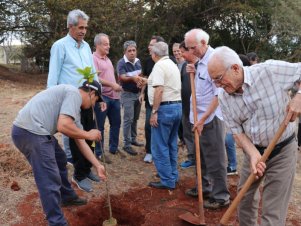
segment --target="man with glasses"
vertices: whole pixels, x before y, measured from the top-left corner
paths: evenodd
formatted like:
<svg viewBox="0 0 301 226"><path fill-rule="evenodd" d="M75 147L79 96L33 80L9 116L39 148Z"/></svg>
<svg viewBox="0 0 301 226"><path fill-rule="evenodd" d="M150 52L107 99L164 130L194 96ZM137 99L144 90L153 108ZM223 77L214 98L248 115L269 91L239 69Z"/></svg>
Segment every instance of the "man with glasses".
<svg viewBox="0 0 301 226"><path fill-rule="evenodd" d="M219 101L227 126L243 150L244 154L244 159L239 182L238 189L239 191L252 172L259 179L254 182L244 196L238 208L239 225L243 226L248 225L257 225L258 219L257 220L260 197L259 188L262 181L263 183L261 221L261 226L274 225L285 225L287 211L296 169L297 159L297 144L295 136L295 123L288 123L295 121L296 117L301 113L301 89L300 84L296 95L290 102L289 91L293 86L295 82L301 79L301 64L274 60L269 60L263 63L248 67L244 67L238 55L230 48L224 46L216 49L208 63L208 70L212 79L221 87L225 90L219 94ZM287 127L266 162L259 162L262 154L274 137L281 123L285 118Z"/></svg>
<svg viewBox="0 0 301 226"><path fill-rule="evenodd" d="M218 209L229 205L230 201L230 195L227 186L226 179L227 173L226 166L225 137L225 130L221 112L218 106L218 100L217 96L219 91L208 74L207 65L210 55L213 53L214 49L208 45L209 39L209 35L204 31L200 29L193 29L185 34L185 45L189 51L199 58L199 60L196 71L194 64L188 64L186 68L188 73L195 73L196 100L197 106L197 114L198 122L194 124L193 117L193 112L190 110L190 122L193 123L200 136L200 144L202 164L202 182L204 202L204 207L211 209ZM186 195L198 196L196 187L186 191ZM223 73L221 77L222 80Z"/></svg>

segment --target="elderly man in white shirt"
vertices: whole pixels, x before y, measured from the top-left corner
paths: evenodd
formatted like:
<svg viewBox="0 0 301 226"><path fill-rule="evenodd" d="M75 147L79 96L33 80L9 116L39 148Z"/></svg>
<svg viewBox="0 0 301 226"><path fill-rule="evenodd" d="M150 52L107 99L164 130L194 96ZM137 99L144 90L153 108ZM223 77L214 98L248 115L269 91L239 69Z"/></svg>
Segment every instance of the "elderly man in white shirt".
<svg viewBox="0 0 301 226"><path fill-rule="evenodd" d="M155 65L148 79L148 95L150 104L152 107L152 113L150 118L151 132L152 133L151 140L151 147L153 159L160 178L160 182L150 182L149 186L161 189L174 189L178 180L178 172L177 168L178 152L177 142L178 128L180 124L182 115L181 92L181 86L180 73L176 65L168 56L168 45L164 42L158 42L153 45L151 52L151 56L155 63Z"/></svg>
<svg viewBox="0 0 301 226"><path fill-rule="evenodd" d="M263 63L254 65L250 67L244 67L238 55L231 49L225 46L217 48L213 54L208 64L208 70L212 79L216 85L225 89L219 96L220 104L226 124L243 150L245 155L238 188L240 190L251 173L255 174L259 179L254 182L240 203L238 210L239 224L242 226L257 225L258 210L260 198L259 187L262 181L264 184L262 198L261 226L267 226L271 225L284 226L286 221L286 216L296 169L297 155L297 142L295 136L295 123L288 123L295 120L297 115L301 113L301 87L291 102L288 92L293 86L295 82L301 79L301 63L290 63L282 61L270 60ZM268 159L265 163L259 161L265 149L273 138L281 123L285 119L288 125Z"/></svg>

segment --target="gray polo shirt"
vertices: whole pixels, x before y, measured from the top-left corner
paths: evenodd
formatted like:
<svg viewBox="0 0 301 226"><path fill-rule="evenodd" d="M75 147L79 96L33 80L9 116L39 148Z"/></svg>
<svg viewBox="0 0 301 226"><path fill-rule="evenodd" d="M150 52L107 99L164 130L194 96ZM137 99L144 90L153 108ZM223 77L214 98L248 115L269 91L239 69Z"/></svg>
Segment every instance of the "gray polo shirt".
<svg viewBox="0 0 301 226"><path fill-rule="evenodd" d="M82 126L80 122L80 108L82 103L82 99L78 89L70 85L66 85L62 84L50 88L39 93L32 98L19 112L13 124L18 127L25 129L30 132L39 135L54 135L57 131L57 125L58 119L61 114L69 116L73 118L77 126L82 129Z"/></svg>

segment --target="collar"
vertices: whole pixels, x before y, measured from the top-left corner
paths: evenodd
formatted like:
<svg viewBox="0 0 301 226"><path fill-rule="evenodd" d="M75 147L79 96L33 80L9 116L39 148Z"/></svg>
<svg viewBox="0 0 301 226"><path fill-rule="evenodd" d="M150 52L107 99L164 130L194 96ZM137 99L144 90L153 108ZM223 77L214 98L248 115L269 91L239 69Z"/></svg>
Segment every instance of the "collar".
<svg viewBox="0 0 301 226"><path fill-rule="evenodd" d="M252 86L254 82L251 76L251 71L250 73L249 67L245 67L241 68L243 69L244 82L242 86L243 91L245 87L246 89L246 86Z"/></svg>
<svg viewBox="0 0 301 226"><path fill-rule="evenodd" d="M169 56L163 56L165 57L161 57L158 61L165 60L165 59L169 59Z"/></svg>
<svg viewBox="0 0 301 226"><path fill-rule="evenodd" d="M214 50L209 44L206 52L204 56L200 59L199 58L198 64L202 64L207 66L209 59L209 58L211 54Z"/></svg>
<svg viewBox="0 0 301 226"><path fill-rule="evenodd" d="M251 73L248 67L244 67L242 68L243 72L244 80L242 86L243 93L235 93L231 95L241 95L239 96L243 95L245 89L248 87L252 86L254 82L251 76Z"/></svg>
<svg viewBox="0 0 301 226"><path fill-rule="evenodd" d="M78 43L68 32L67 37L70 42L72 42L73 46L74 45L77 49L78 47ZM82 40L80 43L80 47L79 48L82 48L84 44L84 43Z"/></svg>
<svg viewBox="0 0 301 226"><path fill-rule="evenodd" d="M109 58L105 55L106 56L101 56L98 52L94 51L96 52L93 52L93 56L94 54L97 58L101 59L106 60Z"/></svg>
<svg viewBox="0 0 301 226"><path fill-rule="evenodd" d="M130 63L134 65L135 64L140 60L137 58L135 58L134 63L128 60L128 59L125 55L123 56L125 63Z"/></svg>

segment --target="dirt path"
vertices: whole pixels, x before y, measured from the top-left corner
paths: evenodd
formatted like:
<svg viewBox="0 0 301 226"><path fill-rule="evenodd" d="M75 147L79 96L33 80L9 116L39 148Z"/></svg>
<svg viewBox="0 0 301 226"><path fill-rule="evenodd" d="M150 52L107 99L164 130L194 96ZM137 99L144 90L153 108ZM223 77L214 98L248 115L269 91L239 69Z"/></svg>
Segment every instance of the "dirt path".
<svg viewBox="0 0 301 226"><path fill-rule="evenodd" d="M43 215L36 188L30 167L23 156L13 147L10 137L10 133L12 122L20 108L34 95L45 87L46 81L46 75L14 74L5 69L0 67L0 159L0 219L1 225L47 225ZM177 215L186 211L196 211L197 200L185 197L184 190L194 184L194 169L183 170L179 169L180 177L180 182L176 190L172 192L158 190L147 187L148 182L155 180L155 168L153 164L147 164L143 163L144 152L143 148L137 148L138 156L122 158L118 156L109 155L114 164L108 165L110 191L112 195L113 214L118 217L120 225L146 225L150 226L157 225L187 225L178 219ZM105 203L105 183L93 184L94 193L84 193L76 189L79 194L90 200L86 207L70 208L65 208L64 212L71 225L83 225L87 226L98 225L108 216L107 207ZM299 153L299 162L288 216L287 225L301 225L301 190L301 158ZM224 210L222 211L206 211L205 216L207 220L207 225L216 225ZM144 108L142 111L138 126L138 141L144 142L143 126L144 122ZM237 177L229 177L229 184L232 198L235 196ZM185 152L184 148L179 148L179 163L185 159ZM20 190L14 191L11 187L14 182L19 186ZM69 166L69 176L73 175L73 169ZM241 152L238 151L238 157L241 158ZM122 147L122 139L120 139L120 147ZM235 225L235 218L233 218L233 222Z"/></svg>

